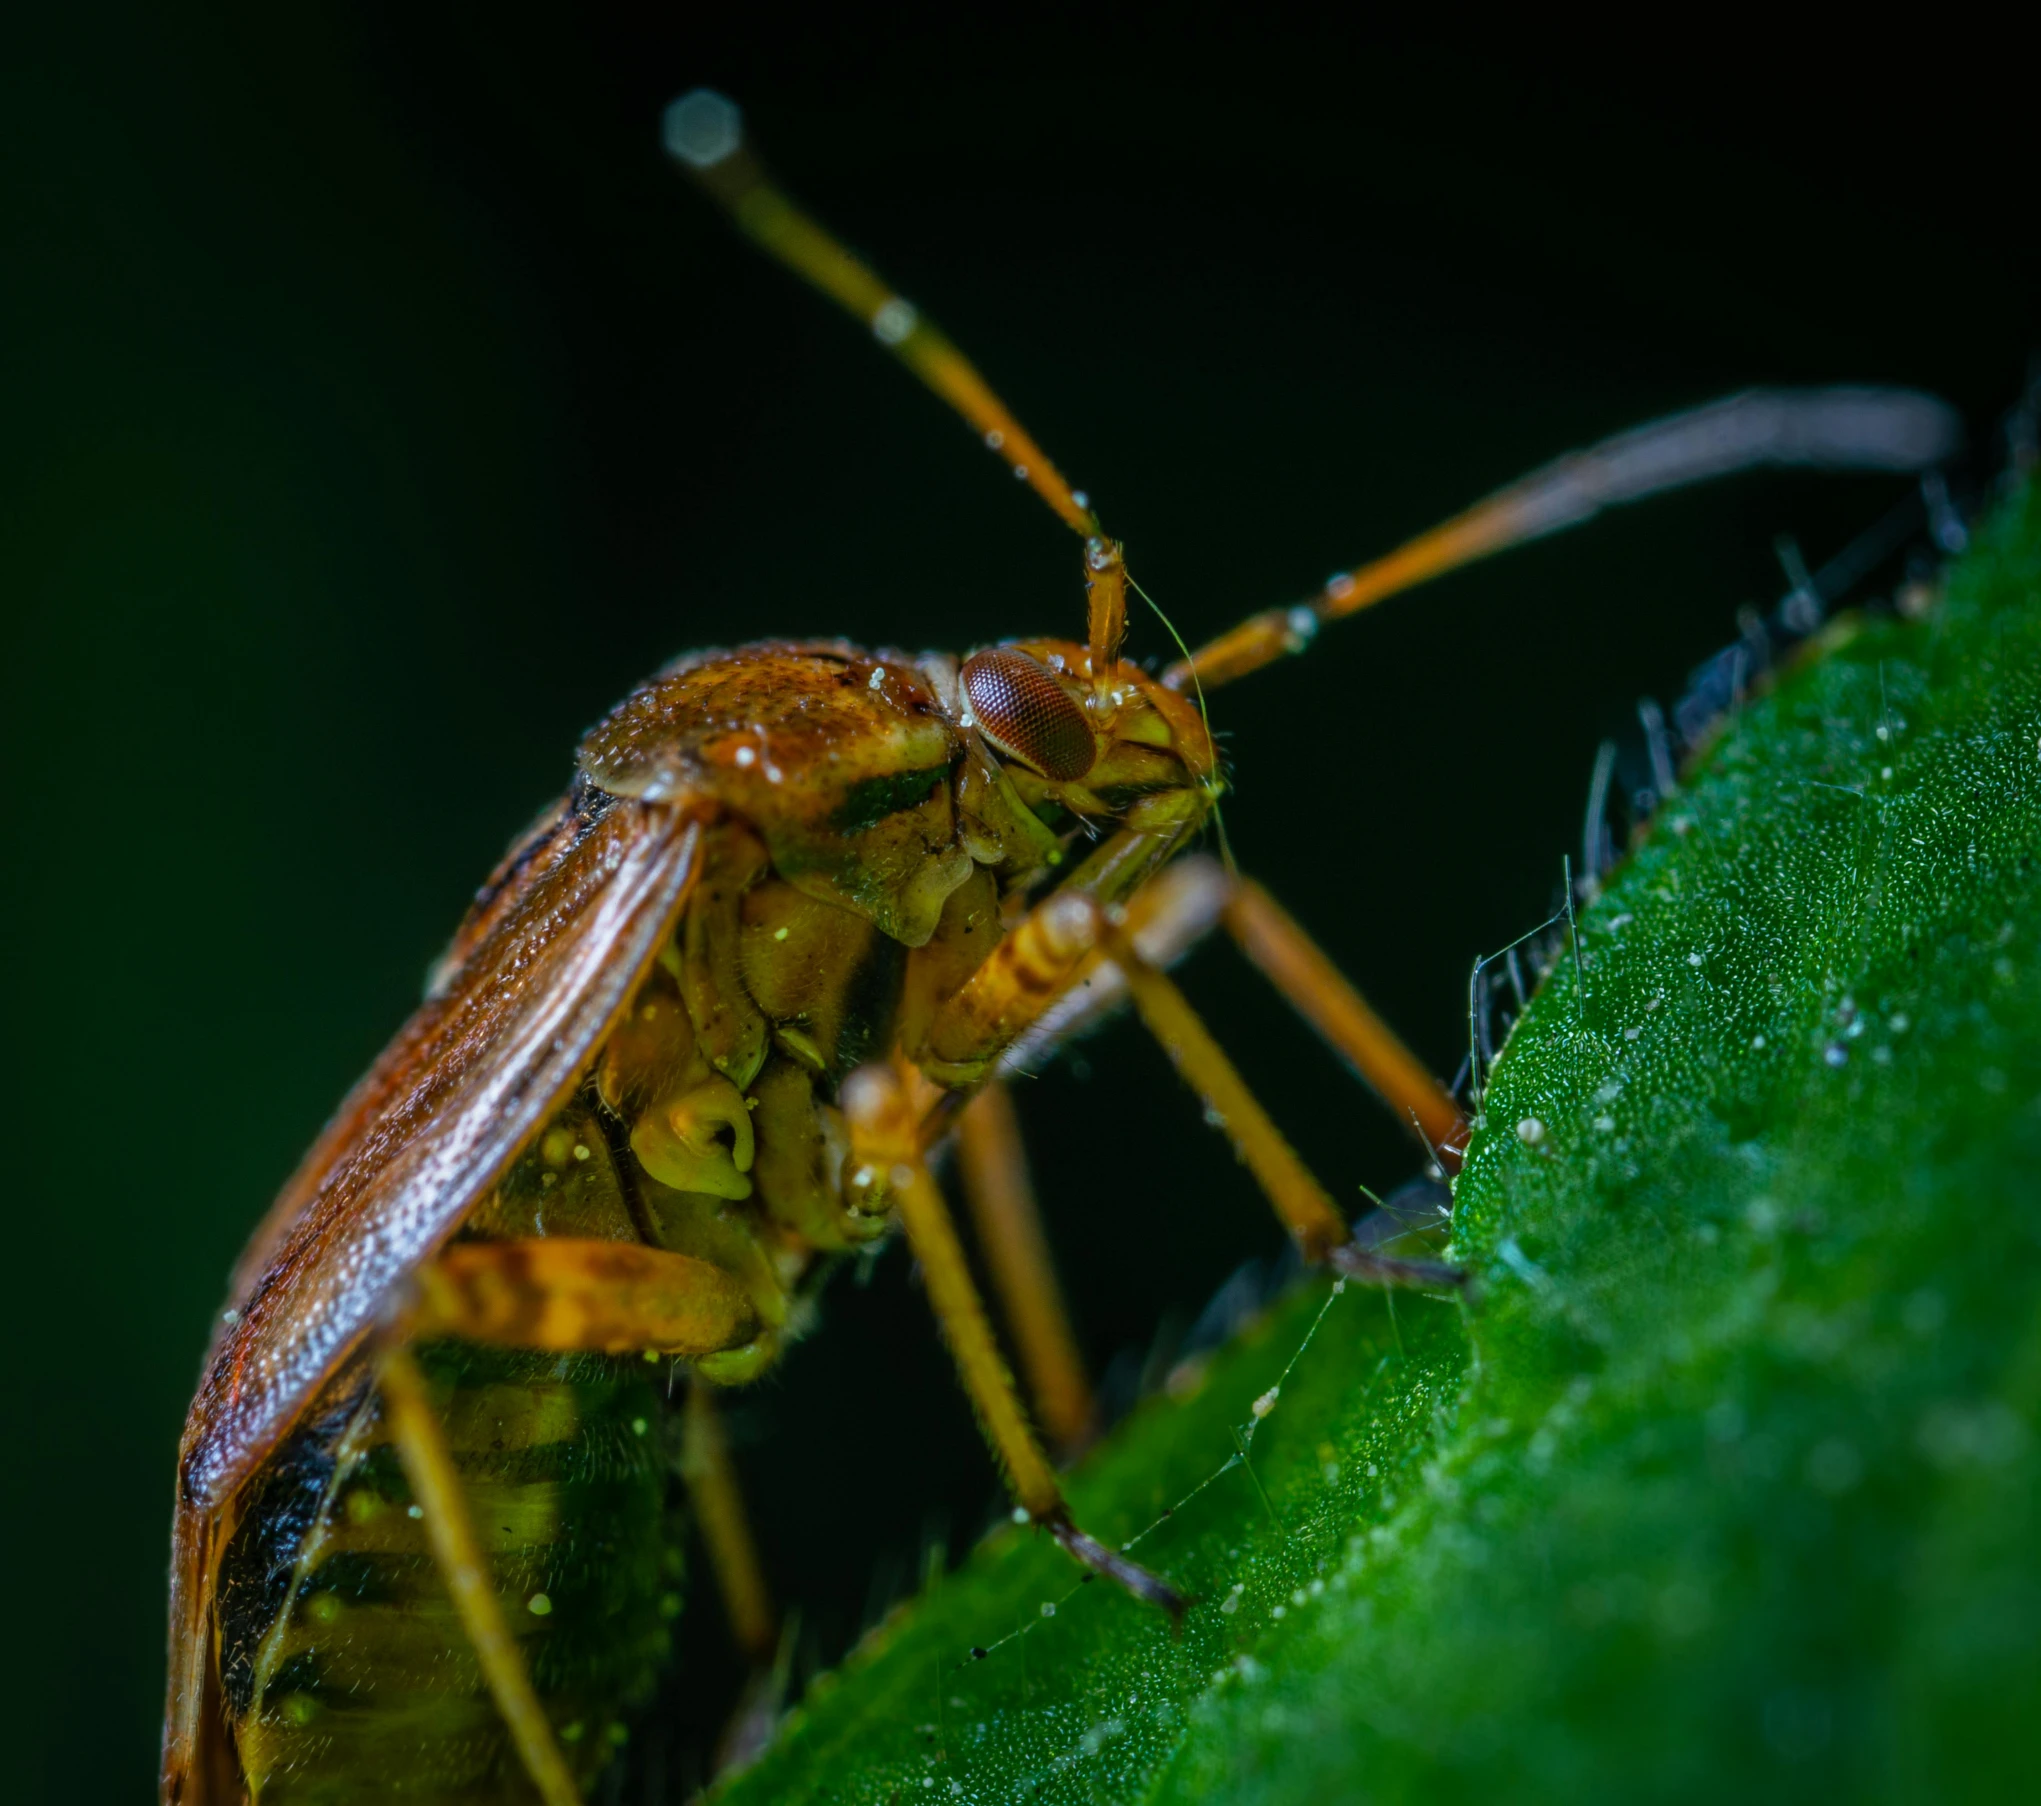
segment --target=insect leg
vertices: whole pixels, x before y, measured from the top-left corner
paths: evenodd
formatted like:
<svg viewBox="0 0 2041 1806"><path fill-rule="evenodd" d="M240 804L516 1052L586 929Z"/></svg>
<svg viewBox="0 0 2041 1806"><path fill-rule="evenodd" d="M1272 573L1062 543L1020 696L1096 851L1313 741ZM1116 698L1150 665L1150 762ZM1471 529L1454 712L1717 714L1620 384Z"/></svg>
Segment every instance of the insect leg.
<svg viewBox="0 0 2041 1806"><path fill-rule="evenodd" d="M543 1237L453 1244L416 1276L417 1300L407 1326L414 1340L446 1335L494 1345L540 1350L707 1355L743 1345L758 1329L751 1305L738 1281L707 1261L630 1242Z"/></svg>
<svg viewBox="0 0 2041 1806"><path fill-rule="evenodd" d="M928 1076L953 1089L976 1087L998 1058L1041 1020L1069 990L1073 979L1096 945L1101 918L1098 904L1088 895L1066 890L1053 893L1018 922L965 984L941 1006L927 1026L925 1045L906 1050Z"/></svg>
<svg viewBox="0 0 2041 1806"><path fill-rule="evenodd" d="M1178 1617L1188 1602L1164 1581L1080 1530L1072 1519L1055 1474L1026 1415L971 1275L954 1225L920 1148L920 1118L898 1076L883 1066L864 1066L849 1076L840 1092L855 1159L884 1178L922 1271L928 1295L983 1428L1019 1505L1079 1562Z"/></svg>
<svg viewBox="0 0 2041 1806"><path fill-rule="evenodd" d="M501 1609L451 1452L407 1341L448 1335L496 1345L559 1351L710 1353L741 1344L757 1330L750 1304L734 1280L707 1262L631 1243L560 1238L455 1243L416 1275L414 1296L378 1366L378 1387L396 1447L423 1517L424 1529L456 1610L527 1773L546 1806L578 1806L579 1794Z"/></svg>
<svg viewBox="0 0 2041 1806"><path fill-rule="evenodd" d="M721 1418L709 1383L696 1377L687 1388L682 1467L707 1552L738 1648L755 1668L771 1662L779 1637L776 1615L748 1521Z"/></svg>
<svg viewBox="0 0 2041 1806"><path fill-rule="evenodd" d="M1017 1350L1037 1418L1051 1443L1066 1453L1086 1439L1094 1405L1041 1223L1012 1098L1006 1087L996 1081L977 1094L958 1119L959 1172L978 1238Z"/></svg>
<svg viewBox="0 0 2041 1806"><path fill-rule="evenodd" d="M684 1413L682 1467L695 1517L735 1641L751 1673L717 1741L712 1768L718 1778L748 1765L764 1748L780 1719L792 1653L792 1626L783 1635L753 1536L712 1383L697 1374L689 1384Z"/></svg>
<svg viewBox="0 0 2041 1806"><path fill-rule="evenodd" d="M1219 860L1195 852L1166 865L1126 897L1121 928L1148 963L1164 969L1172 967L1219 926L1233 881ZM1124 979L1112 962L1095 958L1081 965L1053 1002L999 1053L998 1069L1001 1074L1033 1073L1046 1064L1061 1047L1114 1012L1128 1001Z"/></svg>
<svg viewBox="0 0 2041 1806"><path fill-rule="evenodd" d="M1162 681L1179 690L1212 689L1308 645L1319 626L1496 553L1586 521L1611 506L1760 466L1901 471L1925 469L1948 459L1962 442L1961 421L1945 403L1919 392L1884 388L1747 391L1625 431L1555 460L1356 571L1339 574L1309 601L1255 615L1166 669Z"/></svg>
<svg viewBox="0 0 2041 1806"><path fill-rule="evenodd" d="M1176 863L1135 894L1111 922L1092 898L1067 891L1055 892L1024 920L932 1022L924 1069L942 1084L970 1086L992 1065L1027 1071L1129 994L1215 1115L1225 1123L1293 1233L1313 1256L1346 1242L1345 1225L1162 970L1223 921L1247 954L1309 1022L1362 1073L1403 1120L1415 1123L1431 1151L1453 1162L1466 1124L1452 1098L1261 886L1232 877L1213 860L1192 856ZM1228 1109L1209 1088L1205 1075L1240 1107Z"/></svg>
<svg viewBox="0 0 2041 1806"><path fill-rule="evenodd" d="M1429 1150L1455 1162L1466 1126L1458 1105L1304 931L1259 884L1230 875L1217 860L1195 853L1170 864L1128 898L1117 931L1150 967L1167 969L1222 923L1248 957L1333 1048L1350 1062L1406 1126L1415 1123ZM1127 1000L1126 980L1112 960L1099 956L1076 967L1075 977L999 1055L1001 1072L1035 1071L1065 1042L1088 1029Z"/></svg>
<svg viewBox="0 0 2041 1806"><path fill-rule="evenodd" d="M1406 1124L1414 1123L1431 1151L1456 1170L1464 1149L1466 1122L1458 1104L1347 980L1329 958L1260 884L1241 878L1233 882L1221 919L1245 955L1336 1051L1343 1055Z"/></svg>
<svg viewBox="0 0 2041 1806"><path fill-rule="evenodd" d="M1345 1219L1264 1110L1174 983L1143 959L1124 935L1109 930L1104 949L1124 976L1140 1016L1204 1104L1209 1120L1224 1130L1308 1260L1328 1261L1340 1270L1373 1279L1410 1284L1460 1284L1462 1275L1440 1264L1383 1257L1352 1242Z"/></svg>
<svg viewBox="0 0 2041 1806"><path fill-rule="evenodd" d="M579 1792L531 1681L524 1658L506 1622L454 1462L420 1370L406 1347L399 1343L385 1351L379 1364L379 1392L404 1469L421 1512L427 1538L495 1703L504 1718L524 1768L545 1806L579 1806Z"/></svg>

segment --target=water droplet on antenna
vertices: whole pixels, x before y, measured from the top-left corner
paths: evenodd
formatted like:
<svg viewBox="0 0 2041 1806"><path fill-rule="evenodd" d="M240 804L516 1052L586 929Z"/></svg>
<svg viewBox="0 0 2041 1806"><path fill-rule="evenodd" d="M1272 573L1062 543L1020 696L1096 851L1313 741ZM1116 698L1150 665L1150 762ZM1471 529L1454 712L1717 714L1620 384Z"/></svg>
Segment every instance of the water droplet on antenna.
<svg viewBox="0 0 2041 1806"><path fill-rule="evenodd" d="M888 298L873 314L870 325L874 334L884 345L897 346L914 332L918 324L918 312L911 303L896 295Z"/></svg>
<svg viewBox="0 0 2041 1806"><path fill-rule="evenodd" d="M724 160L742 146L741 111L725 97L707 88L696 88L669 105L662 118L662 138L668 153L694 169L708 169Z"/></svg>

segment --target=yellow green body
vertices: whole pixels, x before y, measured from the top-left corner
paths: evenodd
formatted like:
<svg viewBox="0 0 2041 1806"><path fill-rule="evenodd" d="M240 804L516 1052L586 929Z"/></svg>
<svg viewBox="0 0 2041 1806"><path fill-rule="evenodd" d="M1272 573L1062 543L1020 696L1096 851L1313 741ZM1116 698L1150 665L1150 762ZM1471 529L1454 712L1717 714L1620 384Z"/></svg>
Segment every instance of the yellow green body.
<svg viewBox="0 0 2041 1806"><path fill-rule="evenodd" d="M224 1690L247 1783L264 1806L320 1806L378 1798L451 1803L528 1799L529 1789L429 1552L403 1471L366 1388L306 1423L269 1467L259 1496L222 1569L219 1606ZM553 1356L436 1342L420 1351L499 1591L571 1760L590 1782L626 1735L625 1715L648 1696L668 1651L668 1623L680 1608L680 1563L660 1432L660 1383L643 1362L585 1355Z"/></svg>

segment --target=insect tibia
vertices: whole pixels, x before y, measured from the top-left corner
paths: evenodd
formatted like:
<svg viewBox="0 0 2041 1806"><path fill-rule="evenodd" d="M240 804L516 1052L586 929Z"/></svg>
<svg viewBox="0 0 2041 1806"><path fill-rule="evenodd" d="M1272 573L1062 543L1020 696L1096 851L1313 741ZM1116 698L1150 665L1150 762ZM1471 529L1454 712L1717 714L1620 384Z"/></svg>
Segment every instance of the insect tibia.
<svg viewBox="0 0 2041 1806"><path fill-rule="evenodd" d="M1086 1533L1065 1516L1047 1522L1046 1527L1059 1545L1085 1568L1112 1581L1139 1600L1162 1608L1178 1625L1192 1601L1156 1575Z"/></svg>
<svg viewBox="0 0 2041 1806"><path fill-rule="evenodd" d="M1330 1249L1325 1259L1341 1274L1374 1284L1461 1289L1469 1286L1469 1275L1462 1269L1440 1262L1386 1256L1354 1240Z"/></svg>

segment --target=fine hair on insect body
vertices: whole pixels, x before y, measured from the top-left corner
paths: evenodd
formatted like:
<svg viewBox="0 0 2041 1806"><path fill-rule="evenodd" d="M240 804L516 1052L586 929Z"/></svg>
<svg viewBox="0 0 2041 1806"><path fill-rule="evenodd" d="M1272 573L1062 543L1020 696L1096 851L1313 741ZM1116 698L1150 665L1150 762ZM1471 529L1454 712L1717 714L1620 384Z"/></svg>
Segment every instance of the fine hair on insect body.
<svg viewBox="0 0 2041 1806"><path fill-rule="evenodd" d="M323 1131L242 1256L184 1434L174 1536L162 1798L185 1803L370 1792L401 1763L417 1798L579 1800L602 1774L659 1674L680 1595L659 1429L672 1362L690 1370L673 1408L689 1502L741 1650L767 1673L782 1635L733 1477L715 1395L758 1379L811 1324L824 1275L889 1235L902 1234L1017 1511L1091 1572L1175 1619L1196 1603L1072 1516L1054 1458L1091 1434L1096 1409L1056 1283L1006 1085L1123 1007L1153 1035L1266 1196L1302 1259L1378 1284L1458 1289L1453 1267L1354 1230L1167 973L1197 941L1221 929L1451 1175L1467 1141L1464 1111L1266 890L1200 847L1227 785L1207 709L1224 685L1305 649L1325 625L1456 568L1656 492L1758 465L1918 470L1947 457L1958 433L1940 402L1897 390L1748 391L1633 430L1551 463L1391 553L1150 668L1123 656L1135 584L1122 546L956 346L773 184L724 98L697 89L666 112L667 149L747 237L856 317L1076 534L1087 603L1081 637L1046 635L941 653L781 639L684 654L634 690L581 741L570 786L501 860L435 968L426 1000ZM1007 1332L996 1333L933 1165L949 1150Z"/></svg>

